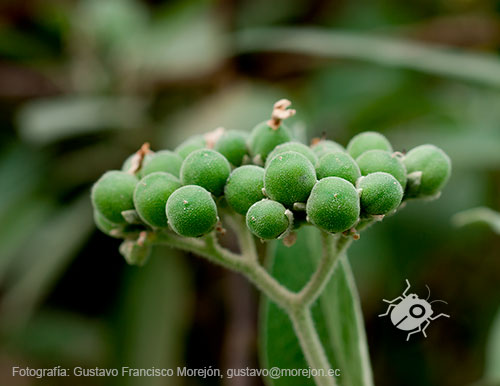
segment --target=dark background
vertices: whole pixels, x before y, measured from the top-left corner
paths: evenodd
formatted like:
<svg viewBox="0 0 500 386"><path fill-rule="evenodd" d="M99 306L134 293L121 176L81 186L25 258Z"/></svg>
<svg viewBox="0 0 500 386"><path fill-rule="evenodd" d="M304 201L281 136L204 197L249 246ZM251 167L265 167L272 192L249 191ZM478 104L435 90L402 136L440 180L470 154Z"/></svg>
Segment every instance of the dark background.
<svg viewBox="0 0 500 386"><path fill-rule="evenodd" d="M193 256L159 248L144 269L128 267L118 252L119 241L105 236L94 228L88 195L91 184L106 170L119 168L125 158L147 140L154 149L172 148L190 135L222 127L247 131L268 117L273 102L286 96L298 111L290 124L309 138L323 134L345 145L351 136L366 129L383 132L401 152L421 143L435 143L452 156L453 176L439 201L411 203L396 216L367 231L349 253L361 295L376 385L470 385L497 365L484 369L493 321L500 304L500 237L484 226L454 227L449 220L455 212L481 205L500 208L500 2L491 0L385 1L275 0L217 1L63 0L1 1L0 6L0 385L149 385L170 384L162 378L87 378L55 379L11 378L11 366L162 367L221 368L257 367L257 295L244 280ZM428 283L433 297L449 301L442 309L452 317L431 323L427 339L418 335L407 344L405 334L377 315L386 309L381 298L394 298L402 292L407 277L420 295L426 297ZM312 27L333 38L342 31L356 34L346 52L334 43L317 38L300 39ZM174 385L216 385L218 379L170 379ZM226 385L261 385L259 378L225 380ZM413 61L415 42L434 49ZM458 49L466 56L440 56L445 46Z"/></svg>

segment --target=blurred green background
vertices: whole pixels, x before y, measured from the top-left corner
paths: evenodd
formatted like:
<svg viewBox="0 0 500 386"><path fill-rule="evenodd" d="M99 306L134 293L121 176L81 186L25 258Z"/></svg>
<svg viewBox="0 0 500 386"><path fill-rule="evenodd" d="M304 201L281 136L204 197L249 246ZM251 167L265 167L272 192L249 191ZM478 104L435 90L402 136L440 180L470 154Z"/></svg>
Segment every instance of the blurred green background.
<svg viewBox="0 0 500 386"><path fill-rule="evenodd" d="M105 236L94 228L88 188L106 170L119 168L125 158L147 140L153 149L172 148L190 135L222 127L247 131L269 116L273 102L286 96L298 111L290 124L306 138L325 135L345 145L351 136L363 130L380 130L401 152L421 143L435 143L452 156L453 176L439 201L411 203L397 215L368 230L349 252L361 296L376 385L468 385L500 369L487 353L495 350L491 333L500 303L500 237L484 226L454 228L449 220L455 212L481 205L500 210L500 1L488 0L397 1L267 0L172 1L109 0L3 0L0 7L0 385L218 385L219 379L183 378L11 378L12 366L31 367L160 367L221 368L258 367L257 326L258 294L242 279L193 256L158 248L145 268L128 267L118 252L119 241ZM430 324L427 340L418 335L407 344L404 334L376 315L386 310L381 298L394 298L403 290L406 277L421 296L426 296L425 283L431 287L433 299L445 299L449 304L440 310L452 316ZM263 385L258 378L224 379L223 385Z"/></svg>

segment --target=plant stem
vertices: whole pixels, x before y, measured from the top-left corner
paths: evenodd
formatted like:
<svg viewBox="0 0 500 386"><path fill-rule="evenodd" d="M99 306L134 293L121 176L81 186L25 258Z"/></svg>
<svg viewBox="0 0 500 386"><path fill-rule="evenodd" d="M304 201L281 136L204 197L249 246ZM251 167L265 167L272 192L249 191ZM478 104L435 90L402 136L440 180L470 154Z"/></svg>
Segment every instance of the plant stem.
<svg viewBox="0 0 500 386"><path fill-rule="evenodd" d="M287 313L292 323L304 355L310 367L321 372L315 376L315 382L317 386L336 386L336 379L329 374L331 367L317 333L311 313L310 307L320 295L333 272L339 257L351 242L353 238L342 235L333 236L322 232L323 252L322 258L310 280L299 293L294 293L282 285L260 265L253 238L240 219L230 216L232 225L234 225L241 251L241 255L235 254L219 245L214 231L203 239L180 237L169 232L153 233L149 235L146 242L153 243L162 243L176 248L195 253L206 258L210 261L245 275L255 286Z"/></svg>
<svg viewBox="0 0 500 386"><path fill-rule="evenodd" d="M336 236L333 236L325 232L322 232L323 253L322 258L315 272L309 281L298 294L298 302L305 307L312 305L322 292L326 284L329 280L332 274L340 256L350 244L352 240L350 237L346 237L341 234Z"/></svg>
<svg viewBox="0 0 500 386"><path fill-rule="evenodd" d="M148 242L164 244L176 248L186 251L195 253L214 263L244 274L250 281L273 301L281 307L285 308L289 306L293 301L295 294L284 287L259 264L257 258L250 255L253 249L246 250L246 255L237 255L226 249L221 247L217 242L215 233L210 234L203 240L180 237L167 232L152 234Z"/></svg>
<svg viewBox="0 0 500 386"><path fill-rule="evenodd" d="M325 353L314 325L314 322L309 308L303 306L294 312L290 312L289 315L304 355L308 363L312 369L318 370L323 372L323 374L317 374L314 378L317 386L335 386L336 382L335 378L329 374L331 367Z"/></svg>

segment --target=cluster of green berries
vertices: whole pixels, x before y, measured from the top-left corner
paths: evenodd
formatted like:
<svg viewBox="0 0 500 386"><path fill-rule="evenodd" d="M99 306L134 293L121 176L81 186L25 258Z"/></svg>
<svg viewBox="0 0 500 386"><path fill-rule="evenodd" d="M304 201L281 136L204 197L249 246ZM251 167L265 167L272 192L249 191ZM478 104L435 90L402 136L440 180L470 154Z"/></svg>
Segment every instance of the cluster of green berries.
<svg viewBox="0 0 500 386"><path fill-rule="evenodd" d="M346 148L331 140L318 139L310 146L295 141L290 130L283 124L283 120L294 114L289 101L281 100L275 104L271 119L257 125L248 135L243 132L218 129L203 136L192 137L172 151L164 150L152 153L146 145L126 160L121 171L108 171L92 187L92 199L97 227L107 234L126 239L121 249L131 263L142 263L148 252L136 240L149 231L168 230L185 237L200 237L212 231L219 221L218 209L226 208L246 217L247 228L261 240L285 238L301 225L310 223L329 233L352 231L361 219L391 214L407 199L437 197L449 178L451 170L450 159L442 150L432 145L419 146L404 154L394 151L389 141L381 134L374 132L363 132L352 138Z"/></svg>

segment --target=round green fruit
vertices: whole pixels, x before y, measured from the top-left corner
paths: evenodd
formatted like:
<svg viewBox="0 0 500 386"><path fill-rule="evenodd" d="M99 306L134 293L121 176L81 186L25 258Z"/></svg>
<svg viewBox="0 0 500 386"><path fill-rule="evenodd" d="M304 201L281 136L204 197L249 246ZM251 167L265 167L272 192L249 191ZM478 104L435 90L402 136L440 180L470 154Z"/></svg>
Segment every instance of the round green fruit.
<svg viewBox="0 0 500 386"><path fill-rule="evenodd" d="M267 199L264 199L253 204L249 209L246 215L246 220L247 226L254 235L264 240L276 239L288 229L289 225L289 219L286 213L286 208L278 202Z"/></svg>
<svg viewBox="0 0 500 386"><path fill-rule="evenodd" d="M114 237L119 237L112 232L116 230L120 231L123 227L123 225L117 224L115 224L106 219L102 214L95 209L93 213L94 217L94 221L96 225L97 228L102 232L109 236Z"/></svg>
<svg viewBox="0 0 500 386"><path fill-rule="evenodd" d="M264 186L264 169L260 167L252 165L246 165L235 169L230 175L224 189L224 195L230 207L236 212L240 214L245 215L250 207L256 202L264 198L262 190Z"/></svg>
<svg viewBox="0 0 500 386"><path fill-rule="evenodd" d="M346 180L338 177L326 177L315 184L306 205L306 210L308 218L311 223L324 230L331 233L343 232L353 227L358 220L360 213L360 205L358 192L352 184Z"/></svg>
<svg viewBox="0 0 500 386"><path fill-rule="evenodd" d="M260 161L265 162L268 155L275 147L283 143L288 142L292 139L291 133L287 127L282 124L276 129L270 127L267 122L262 122L255 127L250 134L247 145L251 156L259 158L260 156Z"/></svg>
<svg viewBox="0 0 500 386"><path fill-rule="evenodd" d="M362 213L373 215L384 215L393 211L399 207L403 197L403 189L398 181L390 174L383 172L375 172L359 179L357 186L361 191L360 200Z"/></svg>
<svg viewBox="0 0 500 386"><path fill-rule="evenodd" d="M231 169L229 162L223 155L216 151L208 149L201 149L193 152L187 156L182 165L180 173L183 185L198 185L206 189L216 196L222 195L226 180L229 176Z"/></svg>
<svg viewBox="0 0 500 386"><path fill-rule="evenodd" d="M127 172L131 167L132 165L132 160L135 155L135 153L134 153L130 155L129 155L123 163L121 169L121 171Z"/></svg>
<svg viewBox="0 0 500 386"><path fill-rule="evenodd" d="M365 152L371 150L384 150L390 152L394 151L393 150L392 146L385 136L377 132L367 131L369 132L363 132L353 137L350 141L347 147L347 152L355 159Z"/></svg>
<svg viewBox="0 0 500 386"><path fill-rule="evenodd" d="M160 228L168 226L165 210L165 206L169 196L177 189L182 186L178 178L171 174L163 172L154 172L143 177L136 186L134 193L134 204L137 212L142 220L151 226Z"/></svg>
<svg viewBox="0 0 500 386"><path fill-rule="evenodd" d="M293 151L289 151L277 155L270 161L265 170L264 181L265 192L268 197L283 204L289 208L293 207L294 203L306 201L316 181L316 175L314 167L308 159L303 155Z"/></svg>
<svg viewBox="0 0 500 386"><path fill-rule="evenodd" d="M95 183L92 189L91 198L94 208L105 218L109 221L116 224L125 224L126 222L121 213L124 211L134 209L133 196L134 190L138 180L135 176L122 171L108 171Z"/></svg>
<svg viewBox="0 0 500 386"><path fill-rule="evenodd" d="M266 167L271 160L277 155L289 151L294 151L303 155L314 165L316 165L318 158L316 154L307 146L299 142L286 142L274 148L274 149L268 156L266 160Z"/></svg>
<svg viewBox="0 0 500 386"><path fill-rule="evenodd" d="M372 173L379 172L385 172L390 174L396 178L401 185L403 189L406 187L407 181L406 173L407 173L405 166L398 156L382 150L368 150L356 159L362 175L365 176Z"/></svg>
<svg viewBox="0 0 500 386"><path fill-rule="evenodd" d="M324 139L311 146L311 148L318 158L320 158L326 154L333 152L344 152L345 150L341 145L336 142L330 140L326 140Z"/></svg>
<svg viewBox="0 0 500 386"><path fill-rule="evenodd" d="M194 151L205 148L206 146L206 142L205 138L201 135L197 135L192 137L191 137L177 146L174 150L180 157L184 159L190 154Z"/></svg>
<svg viewBox="0 0 500 386"><path fill-rule="evenodd" d="M409 151L404 158L403 161L407 169L408 174L412 174L417 172L421 172L419 179L419 184L412 184L408 188L407 193L408 197L427 197L435 195L439 193L447 182L451 174L451 161L447 154L441 149L433 145L427 145L419 146Z"/></svg>
<svg viewBox="0 0 500 386"><path fill-rule="evenodd" d="M244 158L247 153L247 147L246 143L247 139L247 134L243 132L237 131L226 131L221 137L215 144L214 149L219 152L226 157L231 164L235 166L240 166L242 163Z"/></svg>
<svg viewBox="0 0 500 386"><path fill-rule="evenodd" d="M142 167L139 174L142 177L155 172L164 172L169 173L177 177L179 177L180 170L183 160L179 155L171 151L167 150L162 150L145 156L143 162Z"/></svg>
<svg viewBox="0 0 500 386"><path fill-rule="evenodd" d="M171 194L167 201L166 208L166 215L170 226L177 234L187 237L198 237L208 233L212 230L217 222L217 210L215 202L209 192L200 186L194 185L188 185L180 188Z"/></svg>
<svg viewBox="0 0 500 386"><path fill-rule="evenodd" d="M361 176L360 170L354 159L348 153L336 151L328 153L322 156L316 166L316 170L317 178L320 179L327 177L339 177L345 179L355 185L357 179Z"/></svg>

